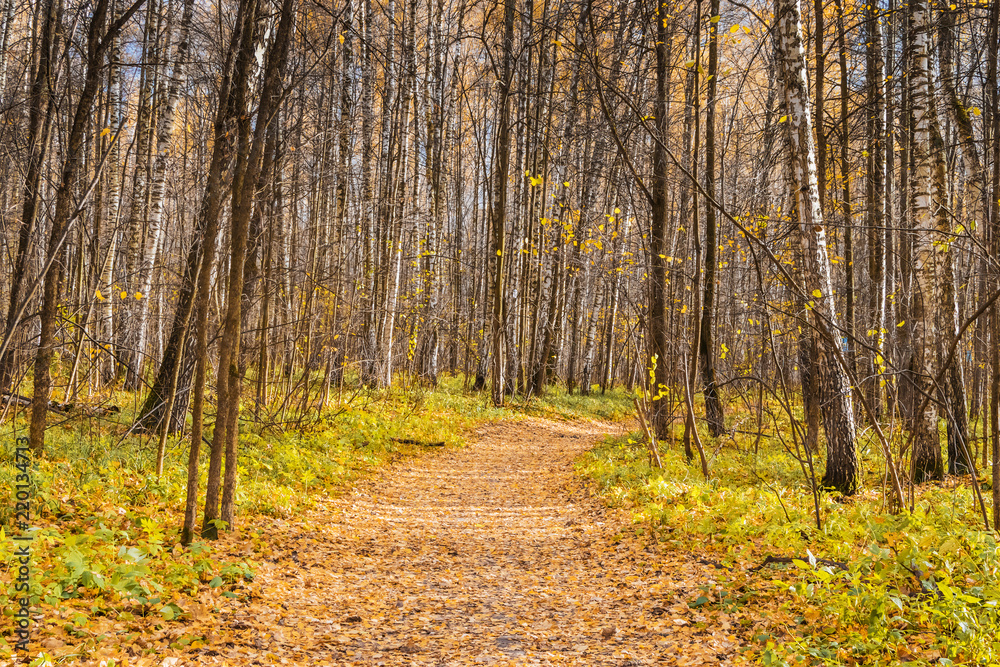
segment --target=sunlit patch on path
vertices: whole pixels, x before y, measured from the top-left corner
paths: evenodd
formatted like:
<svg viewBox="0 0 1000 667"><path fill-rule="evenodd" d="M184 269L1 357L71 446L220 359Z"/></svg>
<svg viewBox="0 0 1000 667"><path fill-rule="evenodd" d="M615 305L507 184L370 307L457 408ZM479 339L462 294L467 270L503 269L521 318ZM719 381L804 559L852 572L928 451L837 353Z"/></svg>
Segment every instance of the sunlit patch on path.
<svg viewBox="0 0 1000 667"><path fill-rule="evenodd" d="M571 463L610 427L591 423L563 424L536 419L485 426L470 447L433 453L394 468L340 498L323 501L311 515L285 525L283 551L262 566L253 602L224 620L231 627L252 629L237 640L199 656L206 663L262 660L265 664L412 665L514 664L647 665L729 664L738 648L724 613L707 616L687 604L699 596L699 586L714 586L713 572L691 557L664 551L646 537L618 539L630 529L627 515L610 512L586 493Z"/></svg>

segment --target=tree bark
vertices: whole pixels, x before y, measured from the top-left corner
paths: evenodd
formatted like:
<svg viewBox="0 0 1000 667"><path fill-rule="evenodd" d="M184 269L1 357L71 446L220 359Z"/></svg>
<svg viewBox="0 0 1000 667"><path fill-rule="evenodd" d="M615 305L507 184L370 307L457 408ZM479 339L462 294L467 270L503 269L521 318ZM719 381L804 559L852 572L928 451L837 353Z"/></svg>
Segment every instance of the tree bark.
<svg viewBox="0 0 1000 667"><path fill-rule="evenodd" d="M650 239L648 288L649 292L648 343L649 349L642 367L652 367L650 392L653 402L650 418L657 438L665 439L670 429L668 401L663 399L671 382L668 370L667 260L668 194L668 157L666 149L669 127L666 111L670 88L670 66L668 53L671 23L667 16L667 6L657 0L653 14L655 24L655 87L654 108L656 138L654 142L652 158ZM700 22L700 15L695 20Z"/></svg>
<svg viewBox="0 0 1000 667"><path fill-rule="evenodd" d="M42 177L55 101L50 92L53 87L56 34L62 11L62 0L45 0L41 33L36 44L37 53L33 55L33 62L37 61L29 95L29 119L27 143L28 159L22 195L22 210L17 249L12 272L4 338L8 340L8 347L0 353L0 392L12 391L16 355L11 340L19 326L18 313L24 299L31 248L41 194Z"/></svg>
<svg viewBox="0 0 1000 667"><path fill-rule="evenodd" d="M1000 78L998 74L998 44L1000 40L1000 3L993 3L990 10L989 23L988 75L987 80L990 93L990 118L992 129L992 144L993 166L990 203L991 201L988 235L991 255L995 258L1000 257ZM990 429L992 436L992 492L994 529L1000 528L1000 308L994 303L990 310L990 352L991 382L989 395L990 409ZM994 261L989 274L989 282L996 290L1000 285L1000 271ZM984 442L984 447L989 447L988 442Z"/></svg>
<svg viewBox="0 0 1000 667"><path fill-rule="evenodd" d="M886 304L887 294L885 200L882 195L885 185L885 175L886 169L883 125L885 102L884 63L882 53L882 42L883 38L876 6L866 5L864 18L866 41L866 81L868 110L866 128L866 218L865 223L868 233L870 289L868 303L870 343L874 349L870 365L872 376L868 395L873 406L880 404L880 389L879 382L886 368L883 354L886 325ZM848 261L853 262L853 255Z"/></svg>
<svg viewBox="0 0 1000 667"><path fill-rule="evenodd" d="M836 352L839 330L834 305L831 266L827 250L827 236L819 200L809 98L807 94L807 69L802 36L799 0L776 0L778 35L790 147L789 159L797 206L799 239L803 257L803 273L818 359L815 369L827 444L827 465L822 484L835 489L845 495L852 495L858 488L858 466L855 444L856 431L851 391L846 371L840 364Z"/></svg>
<svg viewBox="0 0 1000 667"><path fill-rule="evenodd" d="M972 453L972 443L969 437L968 405L961 357L956 357L948 368L943 394L947 408L948 474L968 474L972 468L968 455ZM974 143L964 141L970 138L969 125L962 128L962 116L955 107L957 100L954 84L954 50L955 10L942 8L938 20L938 46L943 93L956 121L962 150L968 162L973 164L970 176L974 186L983 194L986 186L981 171L975 168L976 158L969 154L970 143L974 151ZM956 342L959 335L960 313L957 289L955 247L959 239L946 241L941 258L939 280L943 297L939 303L938 325L943 334L937 343L938 367L947 362L947 350ZM946 148L942 134L939 128L932 136L935 159L934 172L935 190L938 201L936 225L942 240L948 239L954 228L948 208L947 167L945 163ZM985 200L980 195L979 204Z"/></svg>
<svg viewBox="0 0 1000 667"><path fill-rule="evenodd" d="M936 308L941 296L936 267L939 255L936 231L937 207L942 203L934 197L934 157L932 139L936 126L934 83L932 78L931 10L927 0L914 0L909 6L912 35L912 59L909 76L913 123L913 169L911 193L914 239L913 261L914 289L910 315L912 319L911 334L911 352L909 368L917 392L914 403L926 405L922 411L910 415L910 427L913 432L913 477L916 482L942 479L943 463L937 425L938 418L936 400L922 400L927 395L936 395L936 389L933 385L937 331Z"/></svg>
<svg viewBox="0 0 1000 667"><path fill-rule="evenodd" d="M704 394L706 418L710 434L718 438L725 430L724 411L717 384L713 335L718 261L716 252L718 244L716 210L714 206L708 205L706 209L704 286L700 322L699 354L704 385ZM705 183L708 196L716 200L716 125L718 62L718 28L719 0L711 0L709 30L708 71L705 128Z"/></svg>
<svg viewBox="0 0 1000 667"><path fill-rule="evenodd" d="M192 450L189 459L187 504L184 535L193 535L197 494L197 458L194 449L200 446L203 426L204 396L207 371L208 313L210 302L210 274L214 257L218 218L223 205L223 173L229 161L237 126L241 121L244 134L248 128L247 89L256 46L256 27L259 9L259 0L242 0L232 42L240 41L227 98L226 116L220 110L215 123L216 147L202 206L205 216L205 242L197 281L196 330L196 362L193 405ZM230 384L229 368L233 350L226 348L226 365L222 366L224 348L220 346L220 364L218 368L218 406L210 453L202 528L203 536L214 540L218 535L219 504L222 479L222 462L227 443L226 435L230 408L227 394L223 402L223 386L227 391ZM231 328L229 334L230 340L235 336Z"/></svg>
<svg viewBox="0 0 1000 667"><path fill-rule="evenodd" d="M496 165L493 172L493 186L491 228L491 250L490 259L493 265L493 283L492 288L493 306L491 316L492 364L491 371L492 397L494 405L502 407L504 400L504 352L503 348L505 321L504 272L505 263L504 252L510 144L510 101L514 62L514 30L515 0L504 0L504 25L502 63L498 79L500 89L499 93L496 148L495 153Z"/></svg>
<svg viewBox="0 0 1000 667"><path fill-rule="evenodd" d="M148 311L148 303L134 297L144 288L145 275L151 275L160 241L159 228L146 231L150 213L151 193L150 185L157 139L156 111L161 55L169 52L170 28L170 8L164 8L161 0L150 0L147 13L142 55L143 61L140 75L138 108L135 134L136 156L129 212L125 227L128 241L125 251L125 273L119 303L119 336L117 358L120 364L119 373L124 378L124 388L135 391L140 388L143 380L141 370L145 360L146 315ZM161 28L164 21L168 25L161 39Z"/></svg>

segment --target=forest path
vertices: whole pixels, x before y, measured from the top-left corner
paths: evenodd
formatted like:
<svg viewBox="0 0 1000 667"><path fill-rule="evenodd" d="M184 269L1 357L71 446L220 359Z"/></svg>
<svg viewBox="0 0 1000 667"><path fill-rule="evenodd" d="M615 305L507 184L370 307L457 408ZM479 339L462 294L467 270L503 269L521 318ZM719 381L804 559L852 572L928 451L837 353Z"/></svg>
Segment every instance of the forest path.
<svg viewBox="0 0 1000 667"><path fill-rule="evenodd" d="M469 447L439 451L397 465L290 525L276 560L261 567L252 604L222 622L230 627L220 631L238 641L214 655L225 664L262 658L295 664L374 665L547 664L610 665L669 665L728 664L738 648L726 615L688 607L702 593L698 586L714 584L714 571L690 555L664 550L630 530L628 514L609 510L585 488L573 468L573 460L616 426L528 419L484 426Z"/></svg>

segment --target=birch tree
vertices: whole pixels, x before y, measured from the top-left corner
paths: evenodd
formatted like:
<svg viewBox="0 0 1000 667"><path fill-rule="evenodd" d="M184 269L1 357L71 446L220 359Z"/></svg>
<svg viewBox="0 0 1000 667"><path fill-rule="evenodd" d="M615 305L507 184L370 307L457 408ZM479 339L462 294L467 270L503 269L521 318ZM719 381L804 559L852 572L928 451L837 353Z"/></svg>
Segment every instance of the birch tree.
<svg viewBox="0 0 1000 667"><path fill-rule="evenodd" d="M790 150L788 158L797 216L797 228L803 265L802 271L810 324L814 328L818 363L814 366L826 440L827 462L823 485L851 496L858 489L858 464L855 446L856 430L850 382L837 350L839 331L835 309L831 266L827 248L827 234L819 199L808 85L808 73L802 36L800 0L776 0L776 11L778 48L781 60L784 103Z"/></svg>
<svg viewBox="0 0 1000 667"><path fill-rule="evenodd" d="M507 200L507 188L510 154L510 101L514 62L514 0L504 0L504 26L500 72L496 72L500 88L497 116L497 136L495 152L495 166L493 172L493 185L491 227L491 251L490 260L493 267L492 301L493 305L490 324L493 361L491 366L492 396L494 405L501 406L504 401L504 353L503 348L506 319L504 289L505 282L504 275L505 260L504 255Z"/></svg>
<svg viewBox="0 0 1000 667"><path fill-rule="evenodd" d="M932 22L930 4L925 0L917 0L909 4L909 17L912 33L912 54L909 78L910 86L909 94L913 117L913 166L911 192L914 291L912 296L910 336L911 352L908 369L917 393L913 404L924 408L914 410L910 417L910 427L913 433L912 467L914 480L920 482L943 478L943 463L937 427L937 404L933 397L937 390L934 384L937 329L936 310L941 297L937 266L947 248L937 234L937 207L943 204L933 193L935 160L932 144L932 135L936 130L936 98L932 76Z"/></svg>

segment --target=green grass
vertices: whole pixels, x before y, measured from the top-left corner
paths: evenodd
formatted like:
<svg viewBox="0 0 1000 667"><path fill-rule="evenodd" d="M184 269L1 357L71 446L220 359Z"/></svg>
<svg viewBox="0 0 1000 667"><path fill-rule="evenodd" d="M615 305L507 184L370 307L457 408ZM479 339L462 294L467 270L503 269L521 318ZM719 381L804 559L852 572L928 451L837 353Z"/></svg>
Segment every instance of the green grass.
<svg viewBox="0 0 1000 667"><path fill-rule="evenodd" d="M677 440L662 445L663 470L651 469L647 450L637 435L607 439L578 462L580 472L593 481L608 502L633 509L635 521L678 549L711 555L733 570L726 587L742 591L743 606L767 610L766 631L755 631L756 658L764 664L996 664L1000 659L1000 562L995 535L984 531L968 476L916 488L914 511L891 514L887 511L884 462L865 432L859 447L865 472L862 491L851 499L825 493L820 496L821 529L817 527L812 492L798 462L780 445L773 429L754 449L755 433L724 436L717 441L700 431L713 460L710 480L703 479L696 461L688 463ZM769 555L798 558L798 563L749 572ZM847 570L810 561L808 556L846 563ZM731 420L748 420L730 405ZM822 452L815 463L819 477L823 468Z"/></svg>
<svg viewBox="0 0 1000 667"><path fill-rule="evenodd" d="M532 398L526 404L515 403L528 414L554 419L570 420L579 419L593 419L612 422L618 422L634 418L634 410L631 396L621 388L612 389L603 395L596 385L588 396L577 393L568 394L561 385L549 389L542 397Z"/></svg>

